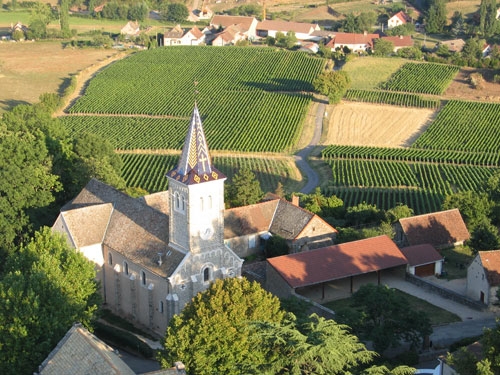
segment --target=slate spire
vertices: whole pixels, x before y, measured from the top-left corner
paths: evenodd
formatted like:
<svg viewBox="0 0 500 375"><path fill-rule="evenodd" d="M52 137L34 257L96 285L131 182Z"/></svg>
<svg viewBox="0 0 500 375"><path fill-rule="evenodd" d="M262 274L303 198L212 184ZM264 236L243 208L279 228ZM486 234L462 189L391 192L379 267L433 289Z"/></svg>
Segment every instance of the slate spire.
<svg viewBox="0 0 500 375"><path fill-rule="evenodd" d="M215 169L212 165L202 123L196 102L195 103L188 130L178 165L175 169L167 173L167 177L174 178L187 184L196 183L223 178L226 178L222 173Z"/></svg>

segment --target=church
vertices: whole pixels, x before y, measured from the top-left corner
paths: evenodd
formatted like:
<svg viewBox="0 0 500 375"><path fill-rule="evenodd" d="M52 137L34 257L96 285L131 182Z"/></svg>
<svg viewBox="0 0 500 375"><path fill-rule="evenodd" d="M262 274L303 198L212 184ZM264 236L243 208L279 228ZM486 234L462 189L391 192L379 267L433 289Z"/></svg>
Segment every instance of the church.
<svg viewBox="0 0 500 375"><path fill-rule="evenodd" d="M182 151L177 167L166 173L169 185L168 191L149 195L141 198L133 198L95 179L91 180L75 198L63 207L52 229L64 234L71 246L78 250L95 263L105 305L114 312L163 336L171 318L180 311L197 293L207 289L213 280L230 277L240 277L243 260L224 243L224 182L227 178L212 165L200 115L195 104Z"/></svg>

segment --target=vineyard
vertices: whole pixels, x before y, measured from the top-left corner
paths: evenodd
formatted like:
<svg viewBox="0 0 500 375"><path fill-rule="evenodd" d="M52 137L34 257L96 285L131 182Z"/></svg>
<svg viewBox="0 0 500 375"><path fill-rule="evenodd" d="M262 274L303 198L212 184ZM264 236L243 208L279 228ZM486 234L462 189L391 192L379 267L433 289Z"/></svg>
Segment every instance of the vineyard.
<svg viewBox="0 0 500 375"><path fill-rule="evenodd" d="M439 99L427 99L419 95L415 94L394 92L377 90L348 90L343 99L345 100L370 103L394 105L407 107L428 108L434 109L439 107L440 103Z"/></svg>
<svg viewBox="0 0 500 375"><path fill-rule="evenodd" d="M438 95L442 94L459 71L459 67L434 63L406 63L387 81L381 84L381 88L390 91L400 91L418 93Z"/></svg>
<svg viewBox="0 0 500 375"><path fill-rule="evenodd" d="M432 124L416 141L411 148L385 148L331 145L322 150L322 158L332 169L332 182L326 190L326 194L335 194L342 198L347 206L365 201L384 209L390 208L399 203L408 204L417 213L423 213L439 210L444 197L455 192L468 190L481 191L485 182L500 166L500 104L457 101L449 101Z"/></svg>
<svg viewBox="0 0 500 375"><path fill-rule="evenodd" d="M180 150L195 99L195 81L197 91L196 98L211 150L229 150L249 152L290 152L297 143L311 99L312 81L323 68L324 60L293 52L266 48L215 48L198 46L162 48L137 53L109 67L92 79L84 94L69 110L70 115L60 118L68 130L74 133L90 131L110 140L115 147L120 150L141 149L173 149Z"/></svg>
<svg viewBox="0 0 500 375"><path fill-rule="evenodd" d="M151 193L162 191L167 189L167 180L165 176L166 172L172 169L176 166L178 160L178 156L168 155L146 154L121 154L124 165L122 171L122 177L125 179L127 186L140 187ZM252 170L261 184L263 191L275 191L279 181L284 184L288 182L293 184L293 180L297 178L290 165L290 161L285 159L240 157L218 156L212 158L213 164L230 179L242 167L246 167Z"/></svg>

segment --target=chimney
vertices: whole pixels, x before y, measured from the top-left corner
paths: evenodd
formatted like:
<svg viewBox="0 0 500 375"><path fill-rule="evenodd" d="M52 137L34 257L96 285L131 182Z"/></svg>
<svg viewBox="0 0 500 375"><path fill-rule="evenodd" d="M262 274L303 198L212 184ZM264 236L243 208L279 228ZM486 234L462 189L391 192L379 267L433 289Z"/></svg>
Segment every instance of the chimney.
<svg viewBox="0 0 500 375"><path fill-rule="evenodd" d="M299 207L299 197L295 195L292 195L292 201L291 203L296 206Z"/></svg>
<svg viewBox="0 0 500 375"><path fill-rule="evenodd" d="M367 31L365 30L363 34L365 35L363 36L367 36Z"/></svg>

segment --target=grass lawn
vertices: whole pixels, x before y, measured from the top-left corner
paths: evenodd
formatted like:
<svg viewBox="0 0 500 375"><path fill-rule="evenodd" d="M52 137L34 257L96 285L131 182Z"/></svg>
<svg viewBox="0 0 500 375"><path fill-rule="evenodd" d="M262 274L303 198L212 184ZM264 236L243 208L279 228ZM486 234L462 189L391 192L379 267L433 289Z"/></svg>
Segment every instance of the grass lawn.
<svg viewBox="0 0 500 375"><path fill-rule="evenodd" d="M385 81L405 63L409 61L399 58L382 58L371 56L369 57L359 57L346 63L342 69L347 72L351 79L351 89L375 89L380 83Z"/></svg>
<svg viewBox="0 0 500 375"><path fill-rule="evenodd" d="M427 313L430 318L432 325L438 325L461 321L461 319L456 315L448 311L431 304L426 301L405 293L396 289L396 293L404 298L408 301L409 309ZM329 302L324 304L328 308L334 311L350 307L352 302L352 298L348 298Z"/></svg>
<svg viewBox="0 0 500 375"><path fill-rule="evenodd" d="M467 275L467 268L471 261L473 260L474 256L470 248L466 246L458 246L454 248L444 249L439 252L445 258L444 269L446 273L446 277L448 280L461 278L465 278Z"/></svg>

